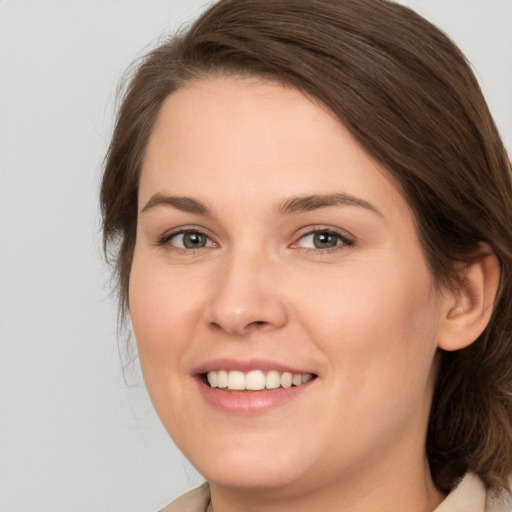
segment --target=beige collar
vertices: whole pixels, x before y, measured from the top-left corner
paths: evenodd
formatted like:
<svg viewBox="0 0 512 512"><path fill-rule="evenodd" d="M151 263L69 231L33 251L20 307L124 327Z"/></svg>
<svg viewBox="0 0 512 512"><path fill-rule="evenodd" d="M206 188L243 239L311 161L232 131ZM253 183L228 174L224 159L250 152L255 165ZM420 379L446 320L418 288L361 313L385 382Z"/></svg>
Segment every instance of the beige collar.
<svg viewBox="0 0 512 512"><path fill-rule="evenodd" d="M445 499L434 512L485 512L485 505L486 495L485 488L481 480L475 474L468 473L459 484Z"/></svg>

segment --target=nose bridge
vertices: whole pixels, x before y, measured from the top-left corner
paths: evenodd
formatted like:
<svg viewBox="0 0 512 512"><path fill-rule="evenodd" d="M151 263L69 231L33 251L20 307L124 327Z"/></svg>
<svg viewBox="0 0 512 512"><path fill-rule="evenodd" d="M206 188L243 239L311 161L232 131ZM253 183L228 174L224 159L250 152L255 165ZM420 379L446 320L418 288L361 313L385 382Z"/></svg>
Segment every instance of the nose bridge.
<svg viewBox="0 0 512 512"><path fill-rule="evenodd" d="M261 245L240 240L227 250L226 254L218 268L210 300L208 319L209 323L218 327L230 334L241 335L257 329L279 328L287 321L287 313L280 292L273 279L276 274L277 263Z"/></svg>

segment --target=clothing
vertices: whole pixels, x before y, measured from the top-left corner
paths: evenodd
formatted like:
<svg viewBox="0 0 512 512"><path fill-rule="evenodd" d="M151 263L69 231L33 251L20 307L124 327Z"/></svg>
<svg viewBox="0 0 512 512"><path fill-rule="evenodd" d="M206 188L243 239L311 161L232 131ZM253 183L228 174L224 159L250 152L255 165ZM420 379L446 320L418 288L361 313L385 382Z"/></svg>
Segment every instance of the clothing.
<svg viewBox="0 0 512 512"><path fill-rule="evenodd" d="M481 480L473 474L468 473L459 484L445 499L434 512L512 512L512 495L507 493L496 497L489 496ZM161 512L213 512L210 505L210 495L208 483L204 483L203 485L185 494L160 511Z"/></svg>

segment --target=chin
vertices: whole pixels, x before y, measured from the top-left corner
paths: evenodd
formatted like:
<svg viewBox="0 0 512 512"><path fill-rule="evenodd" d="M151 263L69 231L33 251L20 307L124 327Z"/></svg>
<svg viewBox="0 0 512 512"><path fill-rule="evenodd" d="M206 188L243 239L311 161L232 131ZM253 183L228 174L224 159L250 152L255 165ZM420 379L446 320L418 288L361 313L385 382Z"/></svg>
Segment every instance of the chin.
<svg viewBox="0 0 512 512"><path fill-rule="evenodd" d="M250 489L271 489L284 488L290 485L295 481L300 480L301 476L308 473L306 461L301 458L294 447L295 453L291 453L285 449L266 448L256 442L249 448L235 444L227 449L209 451L205 450L200 454L190 454L189 460L203 476L207 481L231 488Z"/></svg>
<svg viewBox="0 0 512 512"><path fill-rule="evenodd" d="M274 465L267 463L264 467L255 465L247 464L242 467L237 464L230 465L229 461L217 467L208 467L204 472L200 472L208 482L233 489L256 490L271 490L284 489L293 485L293 483L300 479L299 475L292 474L286 468L272 467Z"/></svg>

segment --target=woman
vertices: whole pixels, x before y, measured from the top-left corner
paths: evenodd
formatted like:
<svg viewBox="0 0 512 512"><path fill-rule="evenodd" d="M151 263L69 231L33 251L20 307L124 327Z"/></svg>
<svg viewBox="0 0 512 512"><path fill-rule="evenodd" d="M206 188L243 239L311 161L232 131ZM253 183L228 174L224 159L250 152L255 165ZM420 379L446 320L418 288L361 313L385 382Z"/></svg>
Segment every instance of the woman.
<svg viewBox="0 0 512 512"><path fill-rule="evenodd" d="M101 193L106 247L115 242L121 311L130 314L146 385L158 414L173 440L209 483L171 504L165 511L448 511L509 510L507 477L512 470L512 227L512 190L509 161L477 83L460 51L437 29L408 9L383 0L221 0L204 13L187 31L150 53L133 76L121 107L106 164Z"/></svg>

